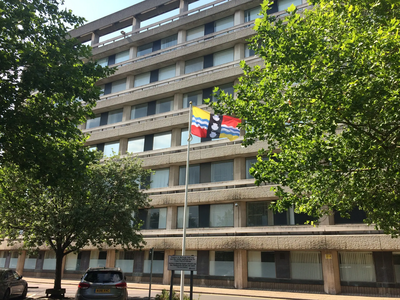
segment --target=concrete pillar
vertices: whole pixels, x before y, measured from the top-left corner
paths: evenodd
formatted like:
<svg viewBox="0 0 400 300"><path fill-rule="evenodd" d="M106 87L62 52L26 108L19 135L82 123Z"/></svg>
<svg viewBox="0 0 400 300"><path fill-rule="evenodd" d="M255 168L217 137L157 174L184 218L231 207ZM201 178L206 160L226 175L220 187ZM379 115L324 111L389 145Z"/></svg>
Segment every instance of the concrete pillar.
<svg viewBox="0 0 400 300"><path fill-rule="evenodd" d="M81 130L85 130L86 128L86 122L82 124L77 127Z"/></svg>
<svg viewBox="0 0 400 300"><path fill-rule="evenodd" d="M245 45L243 44L235 44L234 49L234 60L243 60L245 57Z"/></svg>
<svg viewBox="0 0 400 300"><path fill-rule="evenodd" d="M134 79L135 76L133 75L129 75L128 77L127 75L126 88L129 89L134 88L134 81L135 77Z"/></svg>
<svg viewBox="0 0 400 300"><path fill-rule="evenodd" d="M177 110L182 109L183 105L183 95L182 93L178 93L174 95L174 101L173 110Z"/></svg>
<svg viewBox="0 0 400 300"><path fill-rule="evenodd" d="M180 14L188 11L188 4L187 0L180 0L179 7L179 12Z"/></svg>
<svg viewBox="0 0 400 300"><path fill-rule="evenodd" d="M171 139L171 147L173 147L180 146L180 142L181 130L180 128L174 128L173 130L172 128Z"/></svg>
<svg viewBox="0 0 400 300"><path fill-rule="evenodd" d="M123 109L122 122L123 122L127 121L131 119L131 106L129 105L127 105L123 107Z"/></svg>
<svg viewBox="0 0 400 300"><path fill-rule="evenodd" d="M114 249L109 249L111 250L107 250L106 265L107 268L113 268L115 267L116 255L116 250Z"/></svg>
<svg viewBox="0 0 400 300"><path fill-rule="evenodd" d="M243 289L248 287L248 278L247 257L247 250L234 250L234 284L235 288L239 289Z"/></svg>
<svg viewBox="0 0 400 300"><path fill-rule="evenodd" d="M177 40L177 44L183 43L186 42L186 30L180 30L179 32L178 30Z"/></svg>
<svg viewBox="0 0 400 300"><path fill-rule="evenodd" d="M162 280L163 285L169 285L171 280L171 271L168 270L168 257L173 255L175 254L175 250L171 249L166 249L164 252L164 263L163 278L163 282Z"/></svg>
<svg viewBox="0 0 400 300"><path fill-rule="evenodd" d="M129 58L131 59L136 58L137 54L137 47L135 46L131 46L129 50Z"/></svg>
<svg viewBox="0 0 400 300"><path fill-rule="evenodd" d="M180 185L179 184L179 166L172 165L171 167L170 165L169 182L169 187L176 186Z"/></svg>
<svg viewBox="0 0 400 300"><path fill-rule="evenodd" d="M128 139L126 138L121 138L120 141L120 145L119 149L120 155L125 155L127 152L128 143Z"/></svg>
<svg viewBox="0 0 400 300"><path fill-rule="evenodd" d="M138 19L134 16L133 18L132 25L132 30L135 30L140 28L140 20Z"/></svg>
<svg viewBox="0 0 400 300"><path fill-rule="evenodd" d="M99 43L99 40L100 36L94 32L92 32L91 41L91 46L92 46Z"/></svg>
<svg viewBox="0 0 400 300"><path fill-rule="evenodd" d="M64 255L62 262L61 279L62 278L64 277L64 272L65 268L66 260L67 255Z"/></svg>
<svg viewBox="0 0 400 300"><path fill-rule="evenodd" d="M234 202L234 227L246 227L246 202L242 201L238 201Z"/></svg>
<svg viewBox="0 0 400 300"><path fill-rule="evenodd" d="M18 257L16 269L16 272L20 274L21 275L23 275L25 259L26 259L26 252L28 251L23 250L19 255Z"/></svg>
<svg viewBox="0 0 400 300"><path fill-rule="evenodd" d="M172 229L176 229L176 227L177 221L176 223L177 217L177 207L175 206L169 206L167 209L167 220L166 229L168 230Z"/></svg>
<svg viewBox="0 0 400 300"><path fill-rule="evenodd" d="M178 61L176 64L176 76L179 76L184 75L185 67L185 62L183 61Z"/></svg>
<svg viewBox="0 0 400 300"><path fill-rule="evenodd" d="M319 224L322 225L333 225L335 224L334 220L334 216L333 213L329 215L326 215L322 216L319 220Z"/></svg>
<svg viewBox="0 0 400 300"><path fill-rule="evenodd" d="M324 289L325 293L330 294L336 295L341 293L341 288L340 279L338 251L332 250L326 250L322 251L321 250L322 260L323 277L324 283Z"/></svg>
<svg viewBox="0 0 400 300"><path fill-rule="evenodd" d="M238 158L234 158L234 180L241 180L246 178L246 166L245 162L246 162L244 157L236 157Z"/></svg>
<svg viewBox="0 0 400 300"><path fill-rule="evenodd" d="M243 24L245 19L245 14L243 10L238 10L240 11L236 11L234 15L234 25L236 25Z"/></svg>

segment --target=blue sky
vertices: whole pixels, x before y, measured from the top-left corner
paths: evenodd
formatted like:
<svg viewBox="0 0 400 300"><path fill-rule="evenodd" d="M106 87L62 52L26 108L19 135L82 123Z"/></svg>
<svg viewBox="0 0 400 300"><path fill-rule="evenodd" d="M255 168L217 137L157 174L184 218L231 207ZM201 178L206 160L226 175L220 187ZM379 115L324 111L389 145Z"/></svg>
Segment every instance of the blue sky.
<svg viewBox="0 0 400 300"><path fill-rule="evenodd" d="M146 0L116 0L112 1L106 0L65 0L62 8L67 8L73 10L74 14L85 18L89 22L93 21L100 18L115 12ZM214 0L200 0L190 6L191 9L206 3L212 2Z"/></svg>

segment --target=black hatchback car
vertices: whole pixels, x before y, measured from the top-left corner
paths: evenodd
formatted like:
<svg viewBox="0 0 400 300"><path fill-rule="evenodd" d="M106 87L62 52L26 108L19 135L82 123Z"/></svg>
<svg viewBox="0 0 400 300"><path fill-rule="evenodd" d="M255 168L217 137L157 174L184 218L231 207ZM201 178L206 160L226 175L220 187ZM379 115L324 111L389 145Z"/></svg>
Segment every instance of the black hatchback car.
<svg viewBox="0 0 400 300"><path fill-rule="evenodd" d="M18 297L25 298L27 294L28 286L27 282L15 271L10 269L0 269L0 299L9 300L7 299Z"/></svg>
<svg viewBox="0 0 400 300"><path fill-rule="evenodd" d="M78 286L78 290L75 297L76 300L104 300L108 299L119 300L127 300L128 297L126 280L124 275L120 268L89 268L84 275L81 280Z"/></svg>

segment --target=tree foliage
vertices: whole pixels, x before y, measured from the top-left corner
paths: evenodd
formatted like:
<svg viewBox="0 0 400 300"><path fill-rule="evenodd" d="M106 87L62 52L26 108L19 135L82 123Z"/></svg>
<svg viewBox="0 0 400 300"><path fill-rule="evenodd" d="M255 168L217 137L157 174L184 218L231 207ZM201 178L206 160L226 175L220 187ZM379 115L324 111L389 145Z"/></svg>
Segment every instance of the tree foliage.
<svg viewBox="0 0 400 300"><path fill-rule="evenodd" d="M279 18L267 14L268 1L262 5L262 16L254 22L256 34L251 40L251 47L263 62L263 66L251 67L242 62L244 74L236 88L237 99L223 93L213 107L218 112L237 116L245 120L243 127L245 131L244 145L249 145L258 140L267 140L270 148L260 150L259 155L273 156L277 159L261 160L251 169L257 184L272 182L281 184L274 190L280 199L273 206L280 211L294 205L296 211L319 217L337 210L345 217L356 207L366 212L366 222L396 236L400 228L400 85L400 25L400 5L398 1L384 0L319 0L311 7L299 13L292 4L286 16Z"/></svg>
<svg viewBox="0 0 400 300"><path fill-rule="evenodd" d="M21 169L34 173L43 180L55 181L62 175L70 175L69 168L74 169L78 164L91 159L87 152L80 152L81 160L72 160L84 143L84 137L77 126L85 122L86 118L92 115L92 109L100 95L100 89L94 85L98 79L106 76L112 71L89 60L86 64L82 60L90 57L90 47L79 44L76 40L69 37L68 30L82 24L84 19L73 15L71 11L59 10L58 5L62 0L6 0L0 2L0 146L0 162L10 161L19 165ZM75 147L65 146L75 143Z"/></svg>
<svg viewBox="0 0 400 300"><path fill-rule="evenodd" d="M142 237L139 232L142 221L135 220L134 215L140 208L149 206L147 195L140 190L140 186L145 187L150 170L141 169L141 162L136 158L128 156L122 158L117 156L100 162L96 161L90 164L79 180L64 182L64 185L50 186L43 185L41 181L34 178L27 178L16 164L6 163L0 168L0 228L2 238L7 238L10 242L23 240L23 247L29 249L36 249L45 244L55 251L57 260L56 277L57 284L54 288L60 288L62 259L67 253L76 252L86 246L91 245L100 247L117 245L125 249L141 247Z"/></svg>

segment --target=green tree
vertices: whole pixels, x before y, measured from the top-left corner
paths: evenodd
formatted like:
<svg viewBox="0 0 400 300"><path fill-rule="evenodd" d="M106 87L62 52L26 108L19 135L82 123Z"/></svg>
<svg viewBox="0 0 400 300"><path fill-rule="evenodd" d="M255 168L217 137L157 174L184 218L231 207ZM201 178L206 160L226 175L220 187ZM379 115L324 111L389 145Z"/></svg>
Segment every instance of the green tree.
<svg viewBox="0 0 400 300"><path fill-rule="evenodd" d="M5 0L0 2L0 149L0 163L7 161L17 163L21 169L32 173L42 180L55 183L62 175L69 176L81 161L90 161L91 157L84 152L77 152L83 145L85 139L77 126L85 122L86 118L93 115L92 110L100 94L100 88L94 85L98 79L107 76L112 70L104 68L89 60L90 48L69 37L68 30L83 24L84 19L73 15L71 11L59 10L58 5L63 0ZM79 161L71 160L77 153L81 153ZM83 64L83 58L88 61ZM76 147L69 147L72 143Z"/></svg>
<svg viewBox="0 0 400 300"><path fill-rule="evenodd" d="M143 241L139 232L142 222L133 217L139 208L148 206L148 196L140 190L140 186L144 187L150 171L142 168L139 159L130 156L122 157L115 156L100 162L96 161L89 165L85 173L79 180L71 181L65 181L64 185L46 186L34 177L28 178L22 174L19 166L5 162L0 169L0 225L1 237L6 239L10 242L22 242L25 249L36 249L43 244L48 246L56 253L56 266L54 288L61 289L62 258L69 253L77 251L88 245L93 245L98 247L116 245L126 249L139 247Z"/></svg>
<svg viewBox="0 0 400 300"><path fill-rule="evenodd" d="M262 60L262 66L249 66L242 62L244 74L236 88L237 99L222 93L219 100L211 105L217 112L236 116L244 119L245 138L243 143L247 146L258 140L268 141L268 149L261 149L258 154L276 158L264 161L260 159L251 170L257 184L272 182L280 184L275 190L280 199L273 206L281 212L294 204L295 211L318 217L336 211L347 217L354 207L366 212L366 221L393 235L398 235L400 227L400 87L400 6L399 1L389 0L314 0L314 6L300 12L292 5L285 16L278 18L267 14L268 0L262 6L262 16L254 22L256 34L251 40L251 47Z"/></svg>

